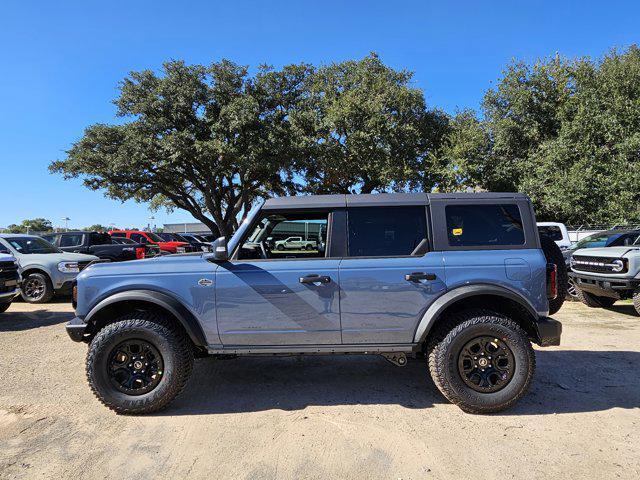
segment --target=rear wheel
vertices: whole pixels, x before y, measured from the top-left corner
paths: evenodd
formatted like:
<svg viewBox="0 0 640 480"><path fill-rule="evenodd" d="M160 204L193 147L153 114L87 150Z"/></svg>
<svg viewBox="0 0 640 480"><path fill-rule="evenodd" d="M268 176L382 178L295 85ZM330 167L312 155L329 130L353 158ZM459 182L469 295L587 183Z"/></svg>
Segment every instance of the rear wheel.
<svg viewBox="0 0 640 480"><path fill-rule="evenodd" d="M86 374L91 388L99 400L110 409L123 414L138 414L154 412L166 407L184 388L191 373L193 362L193 350L189 340L184 333L161 316L151 312L135 312L123 316L117 321L100 330L91 342L86 361Z"/></svg>
<svg viewBox="0 0 640 480"><path fill-rule="evenodd" d="M577 292L577 296L580 301L584 304L592 308L606 308L611 307L615 303L616 299L608 297L600 296L595 295L580 289L576 288Z"/></svg>
<svg viewBox="0 0 640 480"><path fill-rule="evenodd" d="M31 303L47 303L54 297L54 291L51 281L47 275L43 273L29 273L23 280L21 287L21 295L24 301Z"/></svg>
<svg viewBox="0 0 640 480"><path fill-rule="evenodd" d="M554 241L545 236L540 236L541 246L547 262L556 265L557 273L557 295L555 299L549 300L549 314L552 315L559 311L563 304L567 295L568 281L568 275L565 260L560 249Z"/></svg>
<svg viewBox="0 0 640 480"><path fill-rule="evenodd" d="M496 313L480 310L473 310L460 313L446 321L434 333L427 349L430 373L438 389L447 399L469 413L488 413L500 411L512 406L525 394L530 384L535 368L535 355L527 335L517 323Z"/></svg>

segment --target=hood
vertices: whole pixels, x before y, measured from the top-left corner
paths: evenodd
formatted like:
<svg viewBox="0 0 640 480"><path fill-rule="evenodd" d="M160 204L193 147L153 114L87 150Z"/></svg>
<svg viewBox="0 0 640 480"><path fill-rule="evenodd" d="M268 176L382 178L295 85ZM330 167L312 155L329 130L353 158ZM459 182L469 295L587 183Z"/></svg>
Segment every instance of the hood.
<svg viewBox="0 0 640 480"><path fill-rule="evenodd" d="M12 255L0 253L0 262L14 262L17 260Z"/></svg>
<svg viewBox="0 0 640 480"><path fill-rule="evenodd" d="M622 246L617 247L611 247L589 248L585 248L576 250L570 253L575 256L603 257L614 258L618 258L622 257L631 252L640 252L640 247Z"/></svg>
<svg viewBox="0 0 640 480"><path fill-rule="evenodd" d="M203 258L202 252L198 253L161 256L132 261L120 262L116 262L96 263L83 270L78 277L79 280L85 278L95 276L108 276L141 275L192 272L211 272L216 269L216 265Z"/></svg>
<svg viewBox="0 0 640 480"><path fill-rule="evenodd" d="M184 246L189 245L188 243L179 241L163 241L156 244L161 245L172 247Z"/></svg>

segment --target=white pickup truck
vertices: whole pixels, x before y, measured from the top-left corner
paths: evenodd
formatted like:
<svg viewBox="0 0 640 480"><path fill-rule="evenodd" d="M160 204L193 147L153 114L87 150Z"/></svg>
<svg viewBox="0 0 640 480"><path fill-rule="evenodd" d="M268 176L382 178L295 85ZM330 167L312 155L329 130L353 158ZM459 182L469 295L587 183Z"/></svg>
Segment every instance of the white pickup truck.
<svg viewBox="0 0 640 480"><path fill-rule="evenodd" d="M318 247L316 241L310 240L304 240L299 236L293 236L287 238L283 240L279 240L275 242L275 246L276 250L282 251L286 249L293 250L312 250Z"/></svg>

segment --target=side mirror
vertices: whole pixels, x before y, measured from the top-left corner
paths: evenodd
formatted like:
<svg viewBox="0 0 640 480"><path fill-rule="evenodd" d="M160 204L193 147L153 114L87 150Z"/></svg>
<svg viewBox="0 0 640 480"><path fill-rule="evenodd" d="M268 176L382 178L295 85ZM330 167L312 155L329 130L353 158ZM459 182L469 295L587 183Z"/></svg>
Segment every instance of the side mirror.
<svg viewBox="0 0 640 480"><path fill-rule="evenodd" d="M227 243L225 237L220 237L214 241L212 245L213 245L213 256L214 260L219 261L224 261L228 260L229 256L227 248Z"/></svg>

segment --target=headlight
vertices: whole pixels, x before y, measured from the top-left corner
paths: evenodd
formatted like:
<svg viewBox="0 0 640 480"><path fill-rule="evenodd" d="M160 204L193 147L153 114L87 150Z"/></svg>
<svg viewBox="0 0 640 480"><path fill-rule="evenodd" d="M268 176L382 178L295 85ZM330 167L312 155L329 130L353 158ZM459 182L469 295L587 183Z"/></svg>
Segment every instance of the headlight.
<svg viewBox="0 0 640 480"><path fill-rule="evenodd" d="M60 262L57 266L58 270L63 273L79 273L79 269L78 264L77 262Z"/></svg>
<svg viewBox="0 0 640 480"><path fill-rule="evenodd" d="M624 263L622 260L618 259L611 261L611 265L612 271L616 272L620 272L624 270Z"/></svg>

